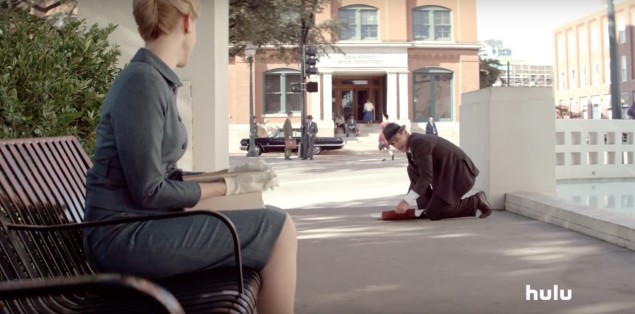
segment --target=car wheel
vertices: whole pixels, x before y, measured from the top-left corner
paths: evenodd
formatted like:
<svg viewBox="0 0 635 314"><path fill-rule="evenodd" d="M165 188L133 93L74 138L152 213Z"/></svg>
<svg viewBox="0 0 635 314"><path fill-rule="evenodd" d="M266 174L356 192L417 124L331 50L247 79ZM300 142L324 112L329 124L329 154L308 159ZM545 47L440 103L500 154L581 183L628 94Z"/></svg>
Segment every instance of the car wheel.
<svg viewBox="0 0 635 314"><path fill-rule="evenodd" d="M257 156L260 156L262 154L263 150L261 146L257 144L256 144L254 148L255 154L256 152ZM250 149L249 145L247 145L247 149L246 150L248 153L249 155L249 147Z"/></svg>
<svg viewBox="0 0 635 314"><path fill-rule="evenodd" d="M314 146L313 149L313 155L318 155L322 152L322 148L318 146Z"/></svg>

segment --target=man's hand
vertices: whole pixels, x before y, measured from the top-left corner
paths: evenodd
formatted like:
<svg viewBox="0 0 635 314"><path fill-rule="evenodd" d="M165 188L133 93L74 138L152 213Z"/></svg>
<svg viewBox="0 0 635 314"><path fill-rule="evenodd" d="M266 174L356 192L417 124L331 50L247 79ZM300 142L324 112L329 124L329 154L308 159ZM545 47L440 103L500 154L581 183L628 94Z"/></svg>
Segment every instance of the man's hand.
<svg viewBox="0 0 635 314"><path fill-rule="evenodd" d="M395 209L395 212L399 214L401 214L405 213L410 206L405 200L401 200Z"/></svg>

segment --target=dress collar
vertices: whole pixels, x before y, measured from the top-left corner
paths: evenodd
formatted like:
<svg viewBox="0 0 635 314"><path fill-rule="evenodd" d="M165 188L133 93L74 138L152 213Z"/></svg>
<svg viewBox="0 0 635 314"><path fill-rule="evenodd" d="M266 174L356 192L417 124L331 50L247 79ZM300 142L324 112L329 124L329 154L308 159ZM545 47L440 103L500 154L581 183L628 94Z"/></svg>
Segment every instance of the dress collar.
<svg viewBox="0 0 635 314"><path fill-rule="evenodd" d="M169 67L157 56L149 50L144 48L140 48L132 59L131 62L144 62L149 64L156 68L163 77L175 87L180 87L183 85L178 77L174 71Z"/></svg>

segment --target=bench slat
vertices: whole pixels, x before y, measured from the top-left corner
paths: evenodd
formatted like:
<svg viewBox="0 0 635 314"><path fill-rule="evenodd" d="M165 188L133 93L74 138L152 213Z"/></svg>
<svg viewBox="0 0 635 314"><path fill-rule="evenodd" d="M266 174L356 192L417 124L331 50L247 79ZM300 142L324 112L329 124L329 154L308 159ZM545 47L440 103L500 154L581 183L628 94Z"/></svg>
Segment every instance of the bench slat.
<svg viewBox="0 0 635 314"><path fill-rule="evenodd" d="M7 232L7 226L13 224L26 224L46 226L63 225L83 222L84 215L86 172L93 165L76 137L66 137L0 140L0 248L3 254L0 258L0 287L2 282L43 278L71 278L81 275L91 275L96 274L87 262L83 251L81 227L48 231L16 230ZM260 286L260 278L257 272L247 268L243 269L243 294L238 293L235 268L213 270L156 280L176 297L188 313L213 313L215 308L219 313L254 313ZM156 313L157 309L119 291L101 290L96 291L82 291L35 298L3 300L5 308L9 313L53 313L57 312L80 313L88 312L101 313Z"/></svg>
<svg viewBox="0 0 635 314"><path fill-rule="evenodd" d="M14 191L19 202L14 203L13 210L8 213L13 214L12 221L25 224L40 224L45 225L59 220L53 213L60 212L54 207L62 208L66 207L61 203L51 203L44 196L52 193L39 193L39 190L50 191L51 185L43 185L38 182L38 178L47 177L47 173L38 173L36 164L42 164L40 160L34 160L22 146L0 147L3 152L3 156L12 158L5 164L12 165L14 177L8 177L9 186L20 187ZM41 237L35 234L20 233L15 239L27 247L33 247L33 249L26 251L28 259L38 273L51 277L70 275L77 275L84 272L75 271L78 267L82 268L84 263L76 261L79 256L72 252L79 248L81 234L76 230L74 236L69 233L55 237ZM68 251L67 247L74 244L75 248ZM75 258L68 259L67 256L76 255Z"/></svg>

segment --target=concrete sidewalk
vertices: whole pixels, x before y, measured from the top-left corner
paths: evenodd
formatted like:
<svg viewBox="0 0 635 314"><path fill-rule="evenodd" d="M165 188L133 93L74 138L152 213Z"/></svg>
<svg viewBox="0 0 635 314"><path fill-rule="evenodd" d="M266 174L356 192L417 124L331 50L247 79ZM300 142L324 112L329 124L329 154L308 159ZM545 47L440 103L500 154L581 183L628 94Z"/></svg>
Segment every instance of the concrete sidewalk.
<svg viewBox="0 0 635 314"><path fill-rule="evenodd" d="M433 222L428 220L384 222L370 216L390 208L384 207L343 207L333 206L329 208L289 209L296 223L299 235L298 287L296 301L296 313L397 313L558 313L562 314L585 313L635 313L635 252L571 231L504 211L495 211L489 219L452 219ZM528 285L531 290L529 297L552 296L556 284L558 296L571 296L571 300L526 301Z"/></svg>
<svg viewBox="0 0 635 314"><path fill-rule="evenodd" d="M273 154L261 157L273 166L279 177L280 185L276 190L265 193L265 202L286 209L293 217L299 233L298 280L296 310L297 314L318 313L341 314L348 313L431 313L474 314L551 313L564 314L635 313L635 252L573 231L505 211L496 211L487 219L466 218L462 219L384 222L370 216L384 210L393 209L407 189L406 160L402 153L397 153L395 161L381 163L379 151L373 156L321 154L312 161L284 161L282 155ZM571 301L526 301L526 285L537 293L553 290L555 284L565 293L571 289ZM248 157L231 157L232 164L250 161Z"/></svg>

